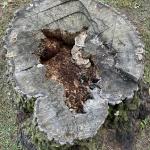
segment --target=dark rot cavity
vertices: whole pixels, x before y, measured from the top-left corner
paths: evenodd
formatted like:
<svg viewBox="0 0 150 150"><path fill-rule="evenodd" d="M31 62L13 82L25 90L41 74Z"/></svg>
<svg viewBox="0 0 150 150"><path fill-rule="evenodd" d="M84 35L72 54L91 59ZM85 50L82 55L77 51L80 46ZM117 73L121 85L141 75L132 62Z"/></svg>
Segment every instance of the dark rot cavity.
<svg viewBox="0 0 150 150"><path fill-rule="evenodd" d="M88 88L92 82L92 79L95 79L96 72L96 68L93 64L89 69L79 66L72 62L72 59L71 50L74 44L74 39L76 34L68 33L66 31L60 32L60 30L51 31L47 29L43 29L42 31L46 38L41 41L40 52L40 57L41 63L45 65L47 70L46 75L47 79L50 79L55 80L60 83L63 84L65 91L65 95L66 99L65 102L67 106L68 106L70 110L73 110L78 113L85 113L83 107L83 105L88 98L89 96Z"/></svg>
<svg viewBox="0 0 150 150"><path fill-rule="evenodd" d="M41 61L46 61L50 59L56 55L60 50L60 43L55 39L51 39L51 41L47 40L49 39L46 39L42 40L42 45L44 45L44 49L41 54L40 57Z"/></svg>

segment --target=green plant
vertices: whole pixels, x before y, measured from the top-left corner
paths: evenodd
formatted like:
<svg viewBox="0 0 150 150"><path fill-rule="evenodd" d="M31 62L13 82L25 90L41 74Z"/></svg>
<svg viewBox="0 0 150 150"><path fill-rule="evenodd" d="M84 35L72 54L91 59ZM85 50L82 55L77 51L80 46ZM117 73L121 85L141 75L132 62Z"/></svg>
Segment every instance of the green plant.
<svg viewBox="0 0 150 150"><path fill-rule="evenodd" d="M142 130L145 129L149 124L150 126L150 117L148 117L146 118L140 122L140 127Z"/></svg>

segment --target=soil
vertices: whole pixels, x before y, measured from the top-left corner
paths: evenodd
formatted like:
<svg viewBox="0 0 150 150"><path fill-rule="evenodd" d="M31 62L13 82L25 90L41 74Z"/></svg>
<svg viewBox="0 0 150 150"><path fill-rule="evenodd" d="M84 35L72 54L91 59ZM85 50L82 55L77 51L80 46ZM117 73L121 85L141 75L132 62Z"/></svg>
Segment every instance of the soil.
<svg viewBox="0 0 150 150"><path fill-rule="evenodd" d="M41 63L45 65L47 69L46 74L47 79L52 79L58 81L58 82L63 84L65 91L65 95L64 95L66 98L65 102L69 109L78 113L85 113L83 109L83 105L90 95L88 91L89 86L95 78L96 73L96 69L94 65L93 65L89 68L88 69L83 66L79 66L74 63L72 59L71 52L71 50L73 46L73 44L68 44L63 40L61 40L65 38L60 38L60 34L57 34L59 37L50 36L50 34L46 34L46 32L43 32L46 37L47 38L43 39L40 48L41 53L40 55ZM69 36L71 35L68 32ZM56 31L53 32L56 33ZM75 42L70 42L73 43Z"/></svg>

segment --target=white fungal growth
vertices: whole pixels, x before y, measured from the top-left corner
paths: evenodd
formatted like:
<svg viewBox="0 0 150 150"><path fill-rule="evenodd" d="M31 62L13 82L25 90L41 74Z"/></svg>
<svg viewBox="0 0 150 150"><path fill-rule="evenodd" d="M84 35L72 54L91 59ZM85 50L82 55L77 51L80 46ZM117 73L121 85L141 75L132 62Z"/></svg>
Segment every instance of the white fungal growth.
<svg viewBox="0 0 150 150"><path fill-rule="evenodd" d="M87 68L89 68L91 65L90 60L85 58L84 59L82 55L83 49L84 46L85 48L85 41L87 37L87 33L84 31L85 32L81 32L75 39L75 44L72 49L71 51L72 57L76 64L80 66L81 65Z"/></svg>
<svg viewBox="0 0 150 150"><path fill-rule="evenodd" d="M75 37L75 45L79 47L85 47L85 41L87 37L87 35L86 31L81 32L78 36Z"/></svg>

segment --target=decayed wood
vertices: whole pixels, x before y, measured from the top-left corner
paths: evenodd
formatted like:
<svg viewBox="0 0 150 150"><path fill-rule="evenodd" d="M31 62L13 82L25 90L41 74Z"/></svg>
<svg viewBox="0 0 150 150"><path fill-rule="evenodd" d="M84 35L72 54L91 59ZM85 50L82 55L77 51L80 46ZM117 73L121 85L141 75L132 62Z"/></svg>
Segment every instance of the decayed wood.
<svg viewBox="0 0 150 150"><path fill-rule="evenodd" d="M126 98L128 99L133 97L134 91L138 90L138 80L143 76L143 45L141 42L135 29L126 18L122 17L120 14L109 7L102 4L97 1L86 0L74 1L44 0L40 2L35 2L31 6L17 12L13 20L5 38L5 46L7 50L7 57L12 67L13 79L15 79L15 87L17 91L29 97L35 97L36 99L34 107L34 117L37 122L38 129L44 132L49 140L53 140L61 144L71 143L72 144L75 139L85 139L94 136L97 132L97 131L104 122L108 113L108 103L115 105L119 103ZM64 90L64 86L53 80L47 80L45 76L46 72L46 68L41 64L39 59L34 54L38 48L44 36L40 29L45 29L67 31L72 34L77 33L86 25L88 28L84 51L89 54L94 56L97 58L92 60L97 67L97 75L98 81L92 85L90 92L92 96L83 105L84 113L72 113L65 104Z"/></svg>

